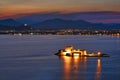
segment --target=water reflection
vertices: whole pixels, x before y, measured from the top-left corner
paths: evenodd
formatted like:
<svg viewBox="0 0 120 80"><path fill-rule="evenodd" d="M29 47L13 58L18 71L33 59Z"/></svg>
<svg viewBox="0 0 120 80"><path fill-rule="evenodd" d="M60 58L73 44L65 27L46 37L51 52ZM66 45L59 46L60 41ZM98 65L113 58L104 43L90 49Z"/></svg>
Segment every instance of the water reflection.
<svg viewBox="0 0 120 80"><path fill-rule="evenodd" d="M94 76L90 76L86 75L88 74L87 71L87 67L89 67L89 65L87 65L87 57L79 57L75 56L77 57L73 57L61 56L63 57L59 57L62 59L63 63L63 73L62 80L87 80L88 78L89 77L93 77L94 79ZM97 64L93 65L96 66L95 79L96 80L100 80L101 76L101 61L99 58L97 61Z"/></svg>
<svg viewBox="0 0 120 80"><path fill-rule="evenodd" d="M71 74L70 70L71 72L71 67L72 57L63 56L60 58L64 61L63 72L64 72L63 75L64 75L63 80L70 80L70 72Z"/></svg>
<svg viewBox="0 0 120 80"><path fill-rule="evenodd" d="M95 80L101 80L101 60L99 58L97 61L96 71Z"/></svg>
<svg viewBox="0 0 120 80"><path fill-rule="evenodd" d="M85 57L79 57L75 56L77 57L72 57L62 56L61 58L63 61L63 73L64 71L62 80L78 80L84 77L84 75L81 76L80 73L80 71L86 71L86 64L87 58Z"/></svg>

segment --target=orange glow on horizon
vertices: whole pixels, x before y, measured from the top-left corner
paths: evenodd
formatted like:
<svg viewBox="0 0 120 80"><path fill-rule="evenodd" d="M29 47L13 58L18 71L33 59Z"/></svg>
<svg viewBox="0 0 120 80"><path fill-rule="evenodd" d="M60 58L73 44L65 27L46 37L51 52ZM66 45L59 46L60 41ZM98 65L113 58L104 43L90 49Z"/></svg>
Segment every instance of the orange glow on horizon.
<svg viewBox="0 0 120 80"><path fill-rule="evenodd" d="M103 9L105 10L99 9L95 9L91 7L88 8L84 7L76 7L70 6L68 7L64 6L66 7L61 7L49 5L45 7L38 5L40 6L30 6L20 5L22 6L18 5L11 5L13 6L4 7L6 8L1 8L0 14L0 18L15 17L19 17L25 15L32 14L36 14L41 13L39 14L46 13L44 14L48 13L57 12L61 14L73 13L78 12L89 12L104 11L111 11L111 10ZM112 10L116 11L115 9Z"/></svg>
<svg viewBox="0 0 120 80"><path fill-rule="evenodd" d="M35 13L50 12L55 12L66 13L81 12L103 11L118 11L116 12L120 11L119 2L118 0L110 0L112 1L106 0L91 0L93 1L87 0L24 0L26 1L22 0L1 0L0 5L0 18L6 16L12 16L16 15L21 16L18 14L30 14Z"/></svg>

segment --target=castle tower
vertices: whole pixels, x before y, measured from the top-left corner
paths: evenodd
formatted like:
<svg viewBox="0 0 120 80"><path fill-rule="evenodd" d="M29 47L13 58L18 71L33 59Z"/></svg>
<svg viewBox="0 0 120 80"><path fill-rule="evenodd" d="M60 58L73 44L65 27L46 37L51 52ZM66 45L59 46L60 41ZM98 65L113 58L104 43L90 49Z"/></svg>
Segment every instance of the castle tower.
<svg viewBox="0 0 120 80"><path fill-rule="evenodd" d="M66 46L64 49L65 51L71 53L74 48L72 47L74 46Z"/></svg>

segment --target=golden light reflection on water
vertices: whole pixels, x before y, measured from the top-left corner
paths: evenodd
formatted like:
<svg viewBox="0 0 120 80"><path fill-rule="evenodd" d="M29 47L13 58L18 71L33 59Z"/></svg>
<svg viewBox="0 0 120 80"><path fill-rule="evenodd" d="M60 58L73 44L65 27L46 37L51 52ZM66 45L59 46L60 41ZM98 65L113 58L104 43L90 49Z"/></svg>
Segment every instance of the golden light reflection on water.
<svg viewBox="0 0 120 80"><path fill-rule="evenodd" d="M101 76L101 60L99 58L97 61L96 71L95 80L100 80Z"/></svg>
<svg viewBox="0 0 120 80"><path fill-rule="evenodd" d="M63 73L64 71L62 80L79 80L80 78L81 77L81 78L85 75L82 76L79 76L80 71L79 73L80 69L83 69L85 71L86 70L86 66L87 58L85 57L77 57L79 56L72 57L62 56L61 58L63 61L63 65L64 63L63 68Z"/></svg>
<svg viewBox="0 0 120 80"><path fill-rule="evenodd" d="M63 73L62 80L85 80L89 79L87 78L86 77L88 73L87 72L87 67L89 67L89 65L87 65L87 57L80 57L76 56L74 57L62 56L61 58L63 62ZM99 58L97 61L97 64L93 65L96 66L95 76L93 75L93 80L101 80L101 61ZM92 77L92 76L88 76L91 77Z"/></svg>
<svg viewBox="0 0 120 80"><path fill-rule="evenodd" d="M63 67L64 73L64 79L62 80L69 80L70 78L71 65L72 57L62 56L61 58L64 62L64 69Z"/></svg>
<svg viewBox="0 0 120 80"><path fill-rule="evenodd" d="M77 56L73 58L74 67L73 65L74 69L73 70L73 76L74 80L78 80L79 76L78 78L79 70L79 58L80 60L79 56Z"/></svg>

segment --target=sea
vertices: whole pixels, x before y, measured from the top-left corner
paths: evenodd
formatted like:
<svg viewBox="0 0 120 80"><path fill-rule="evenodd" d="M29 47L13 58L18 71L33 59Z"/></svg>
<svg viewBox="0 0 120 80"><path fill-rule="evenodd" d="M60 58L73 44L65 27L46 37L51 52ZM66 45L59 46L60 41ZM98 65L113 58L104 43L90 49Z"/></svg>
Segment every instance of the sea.
<svg viewBox="0 0 120 80"><path fill-rule="evenodd" d="M0 80L120 80L120 37L112 36L90 36L70 35L21 35L23 36L15 35L0 35ZM69 45L73 45L75 49L81 48L79 49L84 49L89 53L95 53L99 51L106 54L110 55L110 57L68 57L64 56L60 57L53 54L57 53L59 49L64 49L64 47Z"/></svg>

